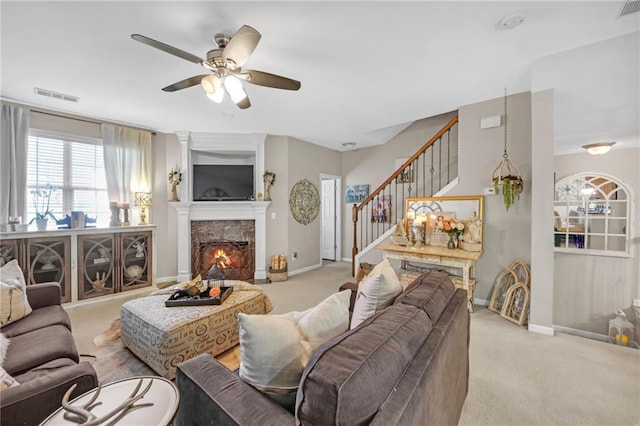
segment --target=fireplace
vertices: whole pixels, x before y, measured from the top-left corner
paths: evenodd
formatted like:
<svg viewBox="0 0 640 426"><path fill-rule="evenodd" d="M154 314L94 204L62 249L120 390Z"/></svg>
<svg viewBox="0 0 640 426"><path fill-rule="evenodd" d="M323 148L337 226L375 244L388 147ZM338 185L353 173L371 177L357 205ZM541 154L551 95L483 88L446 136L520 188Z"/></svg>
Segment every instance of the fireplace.
<svg viewBox="0 0 640 426"><path fill-rule="evenodd" d="M198 244L198 247L193 256L193 266L192 270L195 277L199 274L205 279L214 262L217 261L219 267L223 269L225 279L229 279L246 281L253 279L254 269L254 247L249 241L232 241L225 240L221 241L212 241Z"/></svg>
<svg viewBox="0 0 640 426"><path fill-rule="evenodd" d="M206 279L207 274L216 259L220 260L218 266L223 268L225 279L234 280L253 281L255 270L255 220L203 220L191 222L191 277L193 278L200 274L202 278Z"/></svg>

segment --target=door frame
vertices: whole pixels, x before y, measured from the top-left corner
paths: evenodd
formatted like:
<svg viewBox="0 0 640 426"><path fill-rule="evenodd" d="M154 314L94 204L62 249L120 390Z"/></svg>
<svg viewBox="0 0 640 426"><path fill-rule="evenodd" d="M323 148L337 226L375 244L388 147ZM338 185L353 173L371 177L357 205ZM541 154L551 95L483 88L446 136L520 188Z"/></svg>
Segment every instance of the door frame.
<svg viewBox="0 0 640 426"><path fill-rule="evenodd" d="M336 250L335 255L336 261L342 261L342 215L343 211L341 202L342 198L342 177L338 175L335 175L320 173L320 180L333 180L335 183L335 198L334 202L336 222L335 223L335 229L336 233L335 238ZM319 227L320 237L320 264L322 264L323 258L322 235L323 229L322 222ZM323 198L321 194L321 201ZM322 190L322 183L321 186L321 192Z"/></svg>

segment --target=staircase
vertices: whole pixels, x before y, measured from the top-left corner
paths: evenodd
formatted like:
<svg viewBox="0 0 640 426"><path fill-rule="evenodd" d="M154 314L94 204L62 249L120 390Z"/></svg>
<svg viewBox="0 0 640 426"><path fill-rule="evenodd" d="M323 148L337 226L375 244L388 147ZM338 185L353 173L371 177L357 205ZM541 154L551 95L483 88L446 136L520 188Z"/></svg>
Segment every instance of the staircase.
<svg viewBox="0 0 640 426"><path fill-rule="evenodd" d="M352 275L355 275L355 259L357 254L382 238L396 225L398 219L404 219L405 203L406 198L433 196L457 178L458 174L458 115L452 119L412 156L393 173L361 203L353 205L352 216L353 226Z"/></svg>

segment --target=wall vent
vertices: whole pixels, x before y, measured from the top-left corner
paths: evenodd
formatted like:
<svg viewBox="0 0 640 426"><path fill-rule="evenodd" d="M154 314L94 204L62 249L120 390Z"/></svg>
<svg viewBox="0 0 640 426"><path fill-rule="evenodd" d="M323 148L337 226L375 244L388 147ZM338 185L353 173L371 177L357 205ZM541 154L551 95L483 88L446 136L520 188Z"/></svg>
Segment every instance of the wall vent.
<svg viewBox="0 0 640 426"><path fill-rule="evenodd" d="M628 15L639 12L640 10L640 0L627 0L624 4L619 16L620 17Z"/></svg>
<svg viewBox="0 0 640 426"><path fill-rule="evenodd" d="M71 102L78 103L79 101L79 97L74 96L48 90L34 87L34 93L38 95Z"/></svg>

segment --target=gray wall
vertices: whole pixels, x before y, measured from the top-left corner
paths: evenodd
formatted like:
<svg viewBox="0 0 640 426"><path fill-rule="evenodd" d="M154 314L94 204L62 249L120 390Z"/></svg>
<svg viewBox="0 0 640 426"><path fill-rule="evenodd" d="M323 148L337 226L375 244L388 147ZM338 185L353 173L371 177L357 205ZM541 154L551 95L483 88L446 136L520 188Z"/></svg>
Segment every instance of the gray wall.
<svg viewBox="0 0 640 426"><path fill-rule="evenodd" d="M321 187L320 174L341 175L341 161L340 152L290 137L282 136L268 136L265 142L265 170L276 172L276 181L271 190L271 203L267 211L267 257L277 254L286 254L288 258L288 267L290 274L315 268L321 265L321 226L320 213L309 225L303 225L295 220L289 209L289 196L294 185L304 178L314 183L320 195ZM297 260L293 260L293 252L297 252Z"/></svg>
<svg viewBox="0 0 640 426"><path fill-rule="evenodd" d="M585 153L555 156L556 181L575 173L584 172L602 173L613 176L626 184L635 197L635 204L632 208L632 258L611 257L563 253L555 253L554 281L555 285L553 312L554 324L600 334L608 334L608 321L615 317L615 310L630 308L633 298L640 298L640 242L638 226L640 223L640 148L613 150L604 155L594 156Z"/></svg>
<svg viewBox="0 0 640 426"><path fill-rule="evenodd" d="M519 201L506 211L501 195L485 196L484 203L483 254L477 264L475 297L489 301L495 277L514 260L521 260L529 264L531 260L531 94L525 93L508 96L508 151L509 157L519 169L524 181L524 189ZM484 117L503 114L503 99L499 98L459 108L460 125L459 134L459 185L446 195L482 195L484 188L492 186L491 174L502 158L504 141L504 126L487 129L480 129L480 119Z"/></svg>

